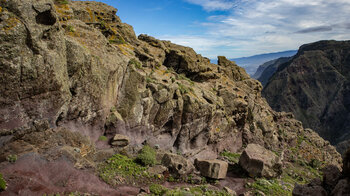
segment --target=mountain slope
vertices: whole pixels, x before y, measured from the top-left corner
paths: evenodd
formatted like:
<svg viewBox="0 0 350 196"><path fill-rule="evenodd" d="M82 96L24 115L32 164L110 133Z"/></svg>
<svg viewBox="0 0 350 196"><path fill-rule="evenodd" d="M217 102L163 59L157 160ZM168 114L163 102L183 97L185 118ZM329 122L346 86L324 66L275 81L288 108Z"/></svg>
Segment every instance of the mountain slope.
<svg viewBox="0 0 350 196"><path fill-rule="evenodd" d="M240 58L230 59L236 62L236 64L242 67L246 70L248 74L252 76L257 70L259 66L268 61L269 61L282 57L289 57L295 55L297 51L295 50L291 50L289 51L285 51L281 52L271 53L256 55L248 57L244 57Z"/></svg>
<svg viewBox="0 0 350 196"><path fill-rule="evenodd" d="M280 67L263 90L263 94L274 110L293 112L297 119L301 120L304 126L312 128L318 132L321 136L335 144L350 138L349 132L350 122L349 102L350 98L349 84L350 68L350 41L321 41L314 43L305 45L301 47L298 53L292 60Z"/></svg>
<svg viewBox="0 0 350 196"><path fill-rule="evenodd" d="M265 63L263 65L259 66L258 71L255 73L254 77L257 77L260 82L261 82L263 86L265 86L273 74L277 71L278 67L292 59L292 57L282 57ZM261 72L258 72L259 71Z"/></svg>

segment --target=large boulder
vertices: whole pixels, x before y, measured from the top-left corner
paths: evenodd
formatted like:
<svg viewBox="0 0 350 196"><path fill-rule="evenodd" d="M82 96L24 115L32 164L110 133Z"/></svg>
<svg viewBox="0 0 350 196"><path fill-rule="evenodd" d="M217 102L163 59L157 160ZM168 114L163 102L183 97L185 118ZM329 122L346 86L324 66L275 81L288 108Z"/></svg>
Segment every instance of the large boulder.
<svg viewBox="0 0 350 196"><path fill-rule="evenodd" d="M292 195L295 196L326 196L328 195L325 189L321 186L322 184L321 180L317 179L316 179L311 182L311 183L306 185L302 185L296 184L293 190Z"/></svg>
<svg viewBox="0 0 350 196"><path fill-rule="evenodd" d="M162 159L162 164L168 168L170 173L176 177L184 176L193 172L194 168L193 164L190 161L183 157L179 155L171 153L165 153Z"/></svg>
<svg viewBox="0 0 350 196"><path fill-rule="evenodd" d="M323 170L323 187L328 191L330 191L334 189L334 188L337 184L341 176L341 172L339 168L333 165L327 165Z"/></svg>
<svg viewBox="0 0 350 196"><path fill-rule="evenodd" d="M249 174L250 176L255 177L260 177L271 178L279 176L282 172L282 165L280 160L279 157L272 152L257 144L249 144L243 152L240 158L239 163Z"/></svg>
<svg viewBox="0 0 350 196"><path fill-rule="evenodd" d="M127 136L119 134L116 134L112 140L111 145L114 146L119 147L123 147L128 146L129 142L130 139Z"/></svg>
<svg viewBox="0 0 350 196"><path fill-rule="evenodd" d="M344 156L343 163L343 175L349 178L350 178L350 147L346 152Z"/></svg>
<svg viewBox="0 0 350 196"><path fill-rule="evenodd" d="M222 179L226 178L227 171L228 167L228 163L224 161L218 160L200 160L196 159L195 162L196 168L200 171L201 175L207 177L215 179Z"/></svg>
<svg viewBox="0 0 350 196"><path fill-rule="evenodd" d="M163 174L166 170L167 172L167 168L161 165L156 165L152 167L149 167L147 171L150 175L156 175Z"/></svg>
<svg viewBox="0 0 350 196"><path fill-rule="evenodd" d="M347 179L343 179L341 180L340 180L334 189L331 194L333 196L349 196L350 194L350 181Z"/></svg>

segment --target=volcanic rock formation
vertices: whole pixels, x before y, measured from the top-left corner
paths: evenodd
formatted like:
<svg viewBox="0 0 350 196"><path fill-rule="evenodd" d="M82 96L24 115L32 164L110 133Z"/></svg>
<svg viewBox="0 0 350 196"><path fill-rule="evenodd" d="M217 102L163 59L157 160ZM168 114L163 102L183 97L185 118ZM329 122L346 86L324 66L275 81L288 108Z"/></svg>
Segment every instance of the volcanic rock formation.
<svg viewBox="0 0 350 196"><path fill-rule="evenodd" d="M116 14L117 10L102 3L93 2L36 0L9 0L0 2L0 150L1 171L9 184L8 193L15 193L22 185L32 187L27 194L42 194L48 191L42 187L53 174L47 174L51 169L44 170L46 178L30 175L23 164L27 160L36 159L31 163L50 167L56 162L68 161L73 163L75 168L96 170L98 163L113 155L116 151L110 144L116 134L120 134L128 138L128 152L136 152L144 144L181 154L192 162L195 158L206 159L215 159L221 151L241 152L249 143L258 144L274 152L281 154L284 161L291 162L300 159L306 162L318 160L325 164L333 164L340 167L341 159L335 148L312 131L303 128L301 122L295 120L291 114L275 112L261 96L262 86L258 81L250 78L243 69L224 57L219 57L219 65L211 64L208 58L203 57L190 48L159 40L146 35L136 36L131 26L122 22ZM5 160L16 154L22 165L12 164ZM22 184L26 181L25 175L40 187L33 190L34 185ZM70 184L67 189L87 191L81 186ZM52 189L61 191L65 187L58 182L51 186L60 186ZM105 188L94 192L101 194L112 190Z"/></svg>

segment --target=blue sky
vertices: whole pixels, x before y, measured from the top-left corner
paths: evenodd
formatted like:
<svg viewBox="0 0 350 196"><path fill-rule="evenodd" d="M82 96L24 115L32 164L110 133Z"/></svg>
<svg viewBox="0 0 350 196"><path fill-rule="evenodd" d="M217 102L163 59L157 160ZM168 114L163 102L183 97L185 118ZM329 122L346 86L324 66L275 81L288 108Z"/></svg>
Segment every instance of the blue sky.
<svg viewBox="0 0 350 196"><path fill-rule="evenodd" d="M175 43L192 47L199 53L212 59L219 55L224 55L233 58L258 54L296 49L302 44L326 39L345 40L350 39L350 0L142 0L98 0L118 8L118 15L124 22L133 26L137 35L143 33L165 40L169 40Z"/></svg>

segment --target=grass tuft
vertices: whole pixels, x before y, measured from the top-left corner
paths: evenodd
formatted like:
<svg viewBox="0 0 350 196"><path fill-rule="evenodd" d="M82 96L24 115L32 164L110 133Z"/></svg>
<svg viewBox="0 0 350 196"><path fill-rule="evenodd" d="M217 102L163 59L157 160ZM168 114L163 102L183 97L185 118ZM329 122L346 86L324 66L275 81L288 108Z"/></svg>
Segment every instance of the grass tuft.
<svg viewBox="0 0 350 196"><path fill-rule="evenodd" d="M3 177L3 176L0 172L0 191L6 190L7 186L7 184Z"/></svg>
<svg viewBox="0 0 350 196"><path fill-rule="evenodd" d="M145 145L140 152L137 157L137 161L138 161L145 166L154 166L156 163L156 151L151 147L147 145Z"/></svg>

